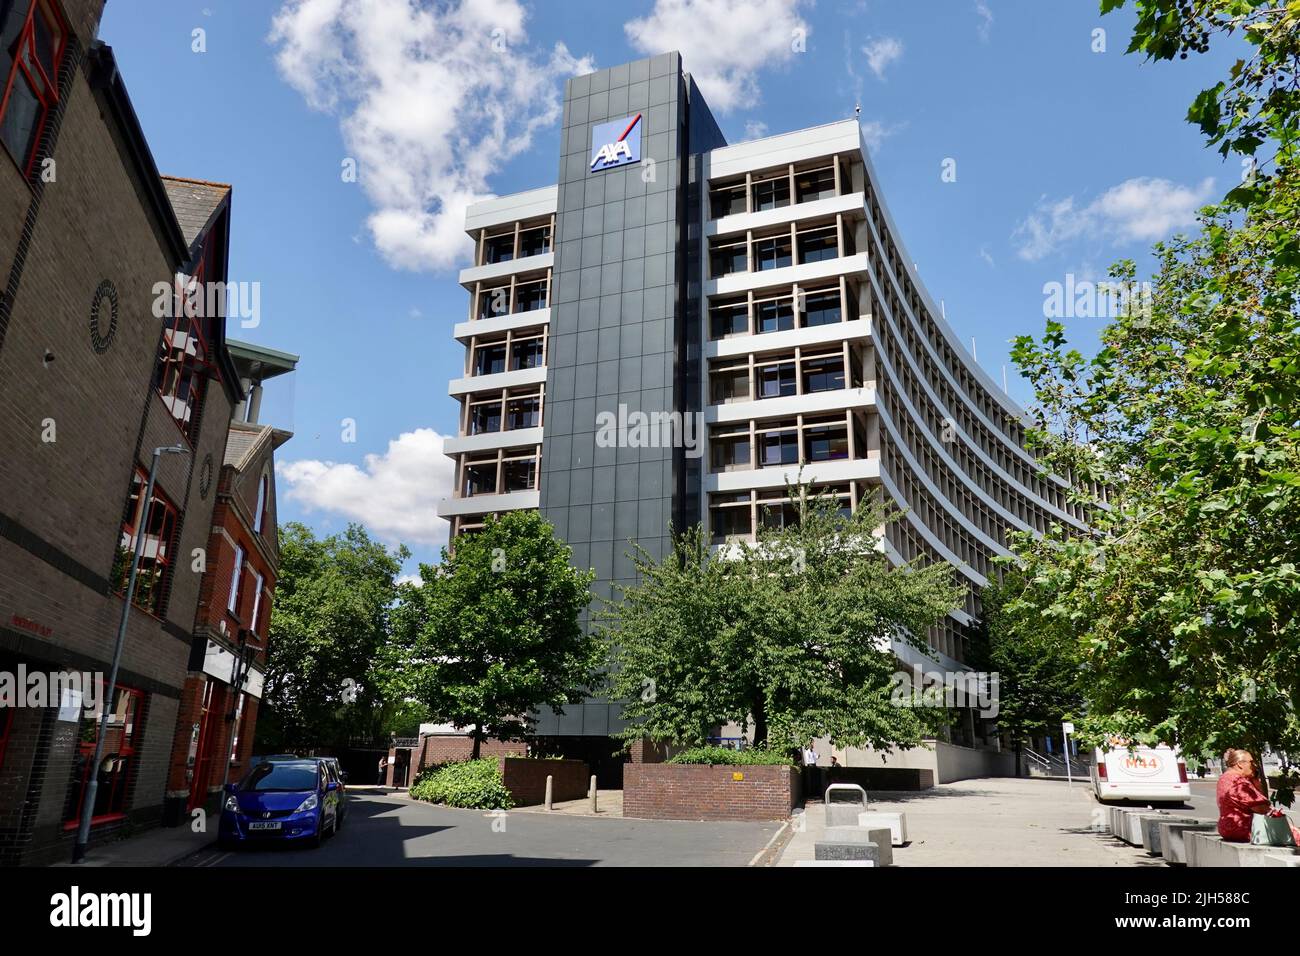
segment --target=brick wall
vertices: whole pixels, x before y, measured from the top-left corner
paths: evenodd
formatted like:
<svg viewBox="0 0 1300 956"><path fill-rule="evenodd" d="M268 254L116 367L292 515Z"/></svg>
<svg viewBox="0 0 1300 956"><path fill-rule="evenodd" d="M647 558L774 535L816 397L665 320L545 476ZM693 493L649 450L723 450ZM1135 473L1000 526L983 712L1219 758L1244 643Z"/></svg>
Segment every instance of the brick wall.
<svg viewBox="0 0 1300 956"><path fill-rule="evenodd" d="M431 735L423 738L423 744L415 763L417 771L427 766L471 759L473 741L470 737L458 735ZM480 744L480 757L513 755L520 756L527 754L527 744L521 741L486 740Z"/></svg>
<svg viewBox="0 0 1300 956"><path fill-rule="evenodd" d="M773 820L788 817L799 799L798 771L793 767L773 766L722 766L628 763L624 769L623 810L625 817L691 820ZM743 779L734 779L738 773Z"/></svg>
<svg viewBox="0 0 1300 956"><path fill-rule="evenodd" d="M500 757L499 763L505 788L510 791L517 807L544 804L546 778L550 775L553 779L553 800L558 801L579 799L587 794L590 781L590 770L582 760L558 760Z"/></svg>

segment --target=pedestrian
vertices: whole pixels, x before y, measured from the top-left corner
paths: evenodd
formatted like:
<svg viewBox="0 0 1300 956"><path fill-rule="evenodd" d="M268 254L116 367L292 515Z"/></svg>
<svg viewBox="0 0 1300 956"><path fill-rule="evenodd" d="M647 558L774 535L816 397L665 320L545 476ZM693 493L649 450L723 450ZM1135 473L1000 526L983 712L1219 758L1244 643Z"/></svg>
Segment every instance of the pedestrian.
<svg viewBox="0 0 1300 956"><path fill-rule="evenodd" d="M386 786L386 776L387 760L386 756L381 756L378 763L378 767L379 779L378 783L381 788Z"/></svg>
<svg viewBox="0 0 1300 956"><path fill-rule="evenodd" d="M1246 749L1228 749L1224 755L1224 770L1217 784L1216 797L1220 815L1217 827L1218 833L1225 841L1249 843L1251 839L1253 816L1270 812L1271 804L1262 787L1264 780L1255 765L1253 755ZM1300 843L1300 833L1292 826L1293 837Z"/></svg>
<svg viewBox="0 0 1300 956"><path fill-rule="evenodd" d="M821 797L823 791L817 786L819 772L817 767L819 756L815 748L814 741L810 740L803 751L804 780L806 796L812 796Z"/></svg>

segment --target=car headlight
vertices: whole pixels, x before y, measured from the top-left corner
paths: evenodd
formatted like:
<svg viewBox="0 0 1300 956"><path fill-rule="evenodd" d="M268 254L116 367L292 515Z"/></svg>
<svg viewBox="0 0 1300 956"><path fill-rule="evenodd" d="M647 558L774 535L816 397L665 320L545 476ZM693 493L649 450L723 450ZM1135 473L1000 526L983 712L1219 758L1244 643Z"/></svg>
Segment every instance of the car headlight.
<svg viewBox="0 0 1300 956"><path fill-rule="evenodd" d="M224 809L229 811L238 813L241 809L237 799L235 796L232 795L227 798L224 805Z"/></svg>
<svg viewBox="0 0 1300 956"><path fill-rule="evenodd" d="M316 809L319 804L318 799L316 794L312 794L298 806L295 812L300 813Z"/></svg>

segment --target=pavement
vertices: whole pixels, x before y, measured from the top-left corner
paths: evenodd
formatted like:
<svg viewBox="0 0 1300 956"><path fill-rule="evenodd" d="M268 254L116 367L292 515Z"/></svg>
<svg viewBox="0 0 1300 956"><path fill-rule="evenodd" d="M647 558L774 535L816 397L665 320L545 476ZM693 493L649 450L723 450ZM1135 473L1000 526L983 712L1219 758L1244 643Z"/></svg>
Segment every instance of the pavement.
<svg viewBox="0 0 1300 956"><path fill-rule="evenodd" d="M1087 783L1041 778L983 778L955 782L916 792L869 792L870 810L906 812L910 844L893 850L894 865L907 867L965 866L1096 867L1135 866L1165 866L1164 862L1095 829L1104 819ZM776 866L793 866L796 860L813 860L815 843L824 837L824 807L813 802L805 813L793 817L790 838L781 851ZM1192 816L1206 816L1203 804L1207 795L1194 786L1193 810L1184 812ZM1209 797L1209 815L1213 816L1213 791Z"/></svg>
<svg viewBox="0 0 1300 956"><path fill-rule="evenodd" d="M575 816L591 816L621 818L623 814L623 790L598 790L597 795L597 808L593 815L588 795L575 800L553 802L552 809L548 811L543 804L532 805L515 808L515 812L534 812Z"/></svg>
<svg viewBox="0 0 1300 956"><path fill-rule="evenodd" d="M319 849L275 846L227 852L211 848L191 855L180 865L208 867L386 867L455 866L459 867L572 866L681 866L708 867L748 865L784 826L783 821L710 823L632 819L619 816L551 812L542 810L482 811L447 808L409 799L400 791L381 795L370 788L350 788L349 814L345 825Z"/></svg>
<svg viewBox="0 0 1300 956"><path fill-rule="evenodd" d="M97 843L92 835L86 858L82 863L60 862L52 866L103 867L152 867L169 866L215 844L215 819L212 833L195 833L189 825L171 828L155 827L128 838L106 843Z"/></svg>

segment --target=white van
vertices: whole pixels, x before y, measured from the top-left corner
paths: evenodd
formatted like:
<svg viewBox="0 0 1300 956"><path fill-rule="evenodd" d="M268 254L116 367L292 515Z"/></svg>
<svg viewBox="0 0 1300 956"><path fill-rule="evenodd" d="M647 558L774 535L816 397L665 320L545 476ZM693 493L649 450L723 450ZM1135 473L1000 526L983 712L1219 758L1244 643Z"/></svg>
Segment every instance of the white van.
<svg viewBox="0 0 1300 956"><path fill-rule="evenodd" d="M1091 774L1094 790L1098 800L1103 802L1125 800L1182 802L1191 798L1186 765L1177 749L1163 744L1154 747L1135 745L1131 750L1127 742L1113 741L1108 751L1097 748L1094 754L1094 763Z"/></svg>

